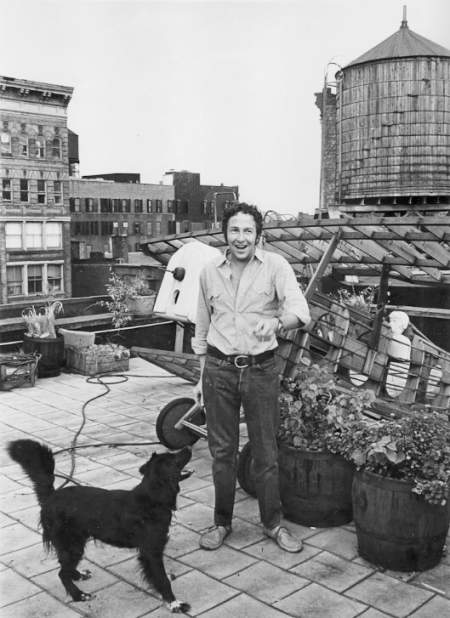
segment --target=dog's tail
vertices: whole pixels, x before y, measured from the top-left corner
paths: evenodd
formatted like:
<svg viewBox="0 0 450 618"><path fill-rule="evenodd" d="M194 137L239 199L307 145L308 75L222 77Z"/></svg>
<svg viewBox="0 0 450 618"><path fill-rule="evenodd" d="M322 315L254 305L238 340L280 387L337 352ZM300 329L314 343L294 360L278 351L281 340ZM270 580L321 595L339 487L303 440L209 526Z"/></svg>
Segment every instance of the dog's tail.
<svg viewBox="0 0 450 618"><path fill-rule="evenodd" d="M53 455L51 451L48 447L33 440L17 440L9 443L7 447L7 451L11 458L22 466L23 469L32 481L39 503L42 505L46 500L54 491L54 472L55 464Z"/></svg>

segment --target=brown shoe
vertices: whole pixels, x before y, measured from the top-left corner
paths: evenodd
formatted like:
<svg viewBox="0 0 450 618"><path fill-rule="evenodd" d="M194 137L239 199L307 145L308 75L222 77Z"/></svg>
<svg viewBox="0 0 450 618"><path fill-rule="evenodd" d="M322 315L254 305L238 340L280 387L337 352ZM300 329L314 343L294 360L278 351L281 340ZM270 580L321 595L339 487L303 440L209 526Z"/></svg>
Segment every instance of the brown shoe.
<svg viewBox="0 0 450 618"><path fill-rule="evenodd" d="M208 550L215 550L221 547L225 539L231 532L231 526L225 526L215 525L207 530L206 532L201 535L199 543L201 548Z"/></svg>
<svg viewBox="0 0 450 618"><path fill-rule="evenodd" d="M279 547L285 551L293 553L297 553L301 551L303 547L301 540L294 538L288 529L279 525L271 529L263 528L264 534L275 541Z"/></svg>

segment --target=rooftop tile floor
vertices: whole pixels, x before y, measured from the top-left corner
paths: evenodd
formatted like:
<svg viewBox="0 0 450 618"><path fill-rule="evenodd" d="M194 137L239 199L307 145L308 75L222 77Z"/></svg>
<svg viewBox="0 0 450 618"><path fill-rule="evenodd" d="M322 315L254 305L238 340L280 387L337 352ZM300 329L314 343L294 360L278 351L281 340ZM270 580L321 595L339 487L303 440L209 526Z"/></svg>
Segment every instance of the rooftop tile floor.
<svg viewBox="0 0 450 618"><path fill-rule="evenodd" d="M102 385L89 383L84 376L70 374L39 380L34 388L26 387L0 393L1 468L0 479L0 617L5 618L75 618L79 616L94 618L163 618L170 615L155 592L147 590L141 578L133 551L92 543L88 544L81 568L89 568L94 576L81 587L96 596L88 603L69 602L57 575L58 565L54 555L44 553L38 526L39 510L31 485L18 466L8 458L3 447L7 441L20 438L32 438L47 443L55 450L68 447L81 424L83 403L91 400L85 408L86 420L77 444L91 445L100 442L126 442L130 445L91 447L77 450L74 478L85 483L111 488L132 488L140 477L138 468L153 450L165 450L160 445L148 446L134 443L156 441L155 421L161 408L175 397L192 396L191 385L140 359L131 359L128 381L110 385L107 395L93 399L107 391ZM387 616L425 618L450 616L450 556L445 556L437 567L424 573L381 572L358 556L356 538L352 524L331 529L312 529L287 522L293 532L304 540L304 550L298 554L285 554L261 534L256 501L238 488L233 531L219 551L209 553L198 548L200 532L212 524L213 493L209 455L206 442L201 439L194 447L191 467L196 471L182 486L166 549L166 569L174 578L173 587L177 597L192 604L190 615L206 618L278 618L289 616L303 618L382 618ZM57 471L67 475L71 473L71 457L65 453L57 456Z"/></svg>

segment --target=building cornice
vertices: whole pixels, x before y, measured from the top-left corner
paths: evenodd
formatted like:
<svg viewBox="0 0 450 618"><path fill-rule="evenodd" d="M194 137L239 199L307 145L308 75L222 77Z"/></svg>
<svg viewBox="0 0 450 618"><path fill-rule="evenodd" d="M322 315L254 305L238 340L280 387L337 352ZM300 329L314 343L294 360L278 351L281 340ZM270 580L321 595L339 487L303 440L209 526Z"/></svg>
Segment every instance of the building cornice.
<svg viewBox="0 0 450 618"><path fill-rule="evenodd" d="M38 97L45 102L55 101L56 100L66 105L70 102L74 89L67 86L27 80L23 79L5 76L0 76L0 96L5 97L21 98L32 97Z"/></svg>

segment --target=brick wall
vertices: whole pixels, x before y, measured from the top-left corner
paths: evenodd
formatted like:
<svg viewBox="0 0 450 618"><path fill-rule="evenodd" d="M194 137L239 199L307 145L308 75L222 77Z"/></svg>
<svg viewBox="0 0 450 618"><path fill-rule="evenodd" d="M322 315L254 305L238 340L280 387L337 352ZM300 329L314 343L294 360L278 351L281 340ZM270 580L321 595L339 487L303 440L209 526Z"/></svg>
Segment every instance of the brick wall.
<svg viewBox="0 0 450 618"><path fill-rule="evenodd" d="M336 203L336 197L337 189L336 185L337 169L337 135L336 112L336 96L329 87L325 92L316 93L316 106L320 109L321 115L321 133L322 137L321 148L321 169L320 206L323 211Z"/></svg>

